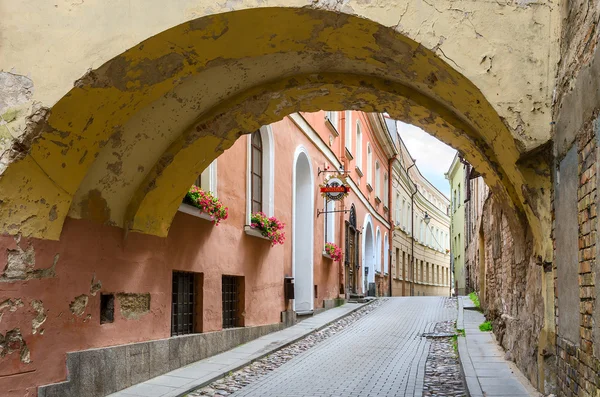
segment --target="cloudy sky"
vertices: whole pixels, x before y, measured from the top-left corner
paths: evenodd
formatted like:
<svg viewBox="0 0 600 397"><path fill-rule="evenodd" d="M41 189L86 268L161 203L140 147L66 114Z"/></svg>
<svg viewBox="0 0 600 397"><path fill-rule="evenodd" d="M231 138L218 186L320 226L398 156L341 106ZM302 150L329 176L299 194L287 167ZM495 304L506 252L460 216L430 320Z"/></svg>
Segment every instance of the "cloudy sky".
<svg viewBox="0 0 600 397"><path fill-rule="evenodd" d="M450 190L448 181L444 178L444 173L448 170L456 152L453 148L443 143L419 128L409 124L397 122L400 135L412 156L417 160L417 166L424 177L428 179L433 185L448 197L450 197Z"/></svg>

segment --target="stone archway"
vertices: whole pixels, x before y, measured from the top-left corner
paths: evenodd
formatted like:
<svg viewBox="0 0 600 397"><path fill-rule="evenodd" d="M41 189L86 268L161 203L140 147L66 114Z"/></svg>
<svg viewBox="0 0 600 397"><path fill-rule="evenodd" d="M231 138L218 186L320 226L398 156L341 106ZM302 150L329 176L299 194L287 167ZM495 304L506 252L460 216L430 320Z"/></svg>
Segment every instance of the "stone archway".
<svg viewBox="0 0 600 397"><path fill-rule="evenodd" d="M522 169L518 162L523 151L546 139L530 132L514 141L524 128L509 129L495 109L503 106L491 104L472 81L412 38L419 38L416 30L407 29L406 36L382 24L382 17L358 12L358 16L311 8L251 8L198 18L170 28L134 46L78 79L74 87L50 109L40 109L33 117L18 119L25 125L20 139L5 152L0 189L0 229L6 233L58 240L66 216L122 227L130 231L166 236L181 197L195 176L239 137L296 111L359 109L366 111L387 111L391 117L417 125L462 151L466 159L478 169L499 199L506 207L516 228L525 217L536 241L536 252L549 257L549 183L538 170ZM533 46L529 43L519 49L526 52ZM529 17L527 7L518 15ZM478 75L471 67L467 69L474 78ZM469 57L457 49L465 61ZM543 116L533 124L540 125Z"/></svg>

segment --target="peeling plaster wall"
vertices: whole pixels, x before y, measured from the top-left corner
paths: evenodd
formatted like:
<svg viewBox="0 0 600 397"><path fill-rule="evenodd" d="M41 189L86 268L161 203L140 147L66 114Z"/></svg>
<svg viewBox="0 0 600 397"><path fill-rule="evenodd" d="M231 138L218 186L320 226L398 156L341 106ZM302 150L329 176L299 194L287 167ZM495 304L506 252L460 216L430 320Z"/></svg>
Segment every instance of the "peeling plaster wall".
<svg viewBox="0 0 600 397"><path fill-rule="evenodd" d="M150 234L166 235L179 199L192 177L243 134L295 111L339 108L386 109L394 117L419 125L465 151L465 156L487 176L490 186L506 197L503 201L518 214L527 216L536 237L537 251L547 257L541 223L534 214L538 202L524 198L521 189L527 182L515 165L520 153L548 140L549 76L553 75L555 37L553 3L452 2L433 5L400 1L392 6L379 2L336 5L342 11L369 19L356 19L346 14L317 11L333 5L317 3L302 9L261 9L201 18L168 30L138 45L141 40L191 18L225 10L202 4L165 11L144 3L144 22L137 25L136 5L108 13L95 4L45 6L32 2L22 5L32 13L28 23L20 23L17 10L1 22L9 34L3 40L26 50L7 54L7 61L20 71L36 65L30 76L36 87L33 100L53 108L48 120L24 135L23 139L36 141L30 150L3 173L0 182L11 186L0 207L5 232L57 238L67 214ZM57 14L51 24L43 38L36 34L38 21ZM39 54L53 53L66 64L37 62ZM67 33L73 40L56 50L49 42ZM83 57L74 49L93 48L94 57ZM226 10L247 8L256 4L240 3L225 6ZM56 76L60 70L60 78L37 83L38 76ZM75 88L60 99L75 80ZM95 69L80 77L87 68Z"/></svg>

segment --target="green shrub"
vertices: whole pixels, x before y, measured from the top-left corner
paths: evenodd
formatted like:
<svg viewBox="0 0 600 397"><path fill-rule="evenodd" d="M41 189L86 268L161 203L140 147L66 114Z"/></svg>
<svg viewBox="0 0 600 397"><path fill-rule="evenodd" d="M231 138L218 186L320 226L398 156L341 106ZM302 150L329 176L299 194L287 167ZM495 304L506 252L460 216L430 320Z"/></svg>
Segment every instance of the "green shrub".
<svg viewBox="0 0 600 397"><path fill-rule="evenodd" d="M486 321L480 325L479 328L482 332L492 331L492 325L490 321Z"/></svg>
<svg viewBox="0 0 600 397"><path fill-rule="evenodd" d="M476 308L480 308L480 302L478 297L476 293L474 292L473 292L469 294L470 299L472 300L476 307Z"/></svg>

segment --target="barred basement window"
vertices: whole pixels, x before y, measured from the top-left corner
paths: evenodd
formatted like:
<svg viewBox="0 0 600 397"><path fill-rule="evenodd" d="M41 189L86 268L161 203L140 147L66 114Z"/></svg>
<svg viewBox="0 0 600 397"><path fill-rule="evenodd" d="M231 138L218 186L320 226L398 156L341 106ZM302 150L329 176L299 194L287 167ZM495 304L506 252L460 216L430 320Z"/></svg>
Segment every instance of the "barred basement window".
<svg viewBox="0 0 600 397"><path fill-rule="evenodd" d="M243 326L243 320L241 315L243 308L243 299L244 293L243 289L244 283L244 277L228 276L222 276L222 305L223 329Z"/></svg>
<svg viewBox="0 0 600 397"><path fill-rule="evenodd" d="M196 332L196 325L197 297L197 277L201 276L193 273L185 272L173 272L172 293L172 311L171 334L172 336L188 334Z"/></svg>

